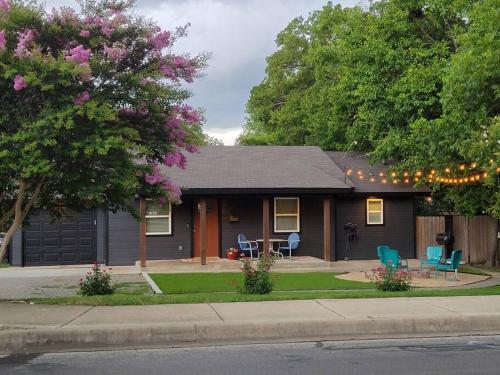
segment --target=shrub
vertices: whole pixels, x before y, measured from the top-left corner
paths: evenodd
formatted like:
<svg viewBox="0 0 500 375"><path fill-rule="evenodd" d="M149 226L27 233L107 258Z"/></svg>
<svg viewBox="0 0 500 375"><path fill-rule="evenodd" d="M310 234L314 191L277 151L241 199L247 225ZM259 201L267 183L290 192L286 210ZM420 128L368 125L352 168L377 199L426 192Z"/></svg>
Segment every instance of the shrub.
<svg viewBox="0 0 500 375"><path fill-rule="evenodd" d="M377 289L383 291L406 291L411 290L412 277L410 273L405 271L402 271L392 267L379 267L379 268L372 270L372 274L368 276L371 282L375 283Z"/></svg>
<svg viewBox="0 0 500 375"><path fill-rule="evenodd" d="M242 270L244 275L244 286L239 288L239 292L243 294L268 294L272 291L273 285L269 272L274 260L265 260L263 256L257 263L257 268L254 268L251 261L247 260L242 260L243 264Z"/></svg>
<svg viewBox="0 0 500 375"><path fill-rule="evenodd" d="M105 270L101 269L101 265L96 262L93 264L91 272L90 270L84 279L80 279L80 289L81 295L85 296L102 295L109 295L114 293L115 287L111 283L111 275Z"/></svg>

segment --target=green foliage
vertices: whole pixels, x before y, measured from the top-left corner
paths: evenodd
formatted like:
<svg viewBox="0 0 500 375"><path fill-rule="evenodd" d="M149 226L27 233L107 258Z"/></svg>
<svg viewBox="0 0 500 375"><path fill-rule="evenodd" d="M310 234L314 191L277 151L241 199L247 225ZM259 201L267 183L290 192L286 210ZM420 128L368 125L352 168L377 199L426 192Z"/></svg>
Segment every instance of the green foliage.
<svg viewBox="0 0 500 375"><path fill-rule="evenodd" d="M500 5L498 0L457 0L444 2L440 0L385 0L374 2L367 10L360 7L346 8L329 4L305 19L295 18L277 37L278 50L267 59L266 78L253 88L247 106L248 120L238 142L244 144L317 145L329 150L352 150L367 151L374 161L390 161L410 170L476 161L489 172L490 178L471 186L432 187L444 206L461 213L471 215L486 212L500 218L500 191L495 168L500 165L500 88Z"/></svg>
<svg viewBox="0 0 500 375"><path fill-rule="evenodd" d="M244 277L244 281L243 286L239 288L239 292L243 294L268 294L272 292L273 288L273 284L269 272L270 268L274 261L272 260L267 260L262 256L257 263L257 268L254 268L251 261L247 260L243 260L243 266L242 270Z"/></svg>
<svg viewBox="0 0 500 375"><path fill-rule="evenodd" d="M115 287L111 285L111 275L105 270L101 269L100 264L96 263L92 266L92 270L88 272L85 278L80 280L80 292L82 296L107 295L113 294L115 290Z"/></svg>

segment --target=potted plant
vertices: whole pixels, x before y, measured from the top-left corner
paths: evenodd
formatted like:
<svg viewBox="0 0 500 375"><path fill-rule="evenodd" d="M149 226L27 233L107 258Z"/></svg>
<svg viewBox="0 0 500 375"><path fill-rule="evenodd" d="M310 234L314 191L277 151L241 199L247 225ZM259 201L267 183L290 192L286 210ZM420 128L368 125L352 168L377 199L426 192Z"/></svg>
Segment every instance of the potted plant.
<svg viewBox="0 0 500 375"><path fill-rule="evenodd" d="M239 257L239 252L238 250L234 248L231 248L227 250L226 253L227 258L231 260L237 260Z"/></svg>

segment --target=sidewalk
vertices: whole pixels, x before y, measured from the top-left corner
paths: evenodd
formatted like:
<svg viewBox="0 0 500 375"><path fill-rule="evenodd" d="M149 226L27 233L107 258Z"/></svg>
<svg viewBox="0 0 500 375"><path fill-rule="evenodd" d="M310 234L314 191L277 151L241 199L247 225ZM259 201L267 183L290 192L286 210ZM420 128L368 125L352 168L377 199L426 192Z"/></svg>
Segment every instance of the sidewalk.
<svg viewBox="0 0 500 375"><path fill-rule="evenodd" d="M475 296L468 297L397 298L377 299L347 299L229 303L129 306L61 306L0 303L0 352L86 349L128 347L148 347L198 345L210 343L289 341L327 339L344 339L441 336L475 334L500 334L500 296Z"/></svg>

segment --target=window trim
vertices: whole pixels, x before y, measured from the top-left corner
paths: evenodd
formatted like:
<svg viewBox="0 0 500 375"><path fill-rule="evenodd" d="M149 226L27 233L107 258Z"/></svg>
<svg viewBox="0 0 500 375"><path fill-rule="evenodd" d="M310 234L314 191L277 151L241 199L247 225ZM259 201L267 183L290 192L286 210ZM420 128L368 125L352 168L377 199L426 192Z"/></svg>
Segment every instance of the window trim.
<svg viewBox="0 0 500 375"><path fill-rule="evenodd" d="M146 230L146 236L168 236L172 235L172 206L171 202L168 203L169 207L169 214L167 215L145 215L146 227L147 229L147 220L150 219L161 219L168 218L169 220L168 232L147 232ZM146 201L154 201L151 199L146 199Z"/></svg>
<svg viewBox="0 0 500 375"><path fill-rule="evenodd" d="M300 197L274 197L273 218L274 225L273 230L274 233L300 233L301 227L301 220ZM277 207L276 202L280 199L297 200L297 213L293 214L278 214L276 208ZM277 222L277 217L297 217L297 225L296 230L277 230L276 226Z"/></svg>
<svg viewBox="0 0 500 375"><path fill-rule="evenodd" d="M380 198L367 198L366 201L366 225L372 226L381 225L385 225L384 204L384 199ZM381 221L379 222L370 222L370 213L380 213L381 217ZM380 202L381 206L380 211L378 211L370 210L370 202Z"/></svg>

